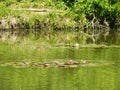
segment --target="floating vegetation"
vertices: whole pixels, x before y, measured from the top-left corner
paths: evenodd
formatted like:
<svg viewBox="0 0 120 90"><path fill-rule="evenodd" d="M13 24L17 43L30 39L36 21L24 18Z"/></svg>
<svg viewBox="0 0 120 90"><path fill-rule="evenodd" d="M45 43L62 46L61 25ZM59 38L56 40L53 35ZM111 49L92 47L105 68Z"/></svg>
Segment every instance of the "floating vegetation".
<svg viewBox="0 0 120 90"><path fill-rule="evenodd" d="M115 64L113 62L101 61L97 62L96 60L96 62L92 61L84 60L72 61L74 60L70 60L67 62L61 62L57 61L49 62L44 62L30 61L17 61L3 62L1 60L0 65L0 67L4 67L8 66L18 68L34 67L36 68L45 67L63 67L67 68L82 67L92 67L96 66L94 67L99 66L103 66Z"/></svg>

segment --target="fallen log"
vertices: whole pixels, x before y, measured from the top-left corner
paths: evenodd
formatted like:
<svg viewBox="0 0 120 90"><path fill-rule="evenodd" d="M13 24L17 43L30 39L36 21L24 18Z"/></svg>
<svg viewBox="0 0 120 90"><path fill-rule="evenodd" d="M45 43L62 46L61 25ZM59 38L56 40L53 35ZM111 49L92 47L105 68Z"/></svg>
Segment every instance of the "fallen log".
<svg viewBox="0 0 120 90"><path fill-rule="evenodd" d="M39 8L21 8L15 9L11 8L11 10L23 10L27 11L40 12L51 12L54 11L46 8L37 9Z"/></svg>

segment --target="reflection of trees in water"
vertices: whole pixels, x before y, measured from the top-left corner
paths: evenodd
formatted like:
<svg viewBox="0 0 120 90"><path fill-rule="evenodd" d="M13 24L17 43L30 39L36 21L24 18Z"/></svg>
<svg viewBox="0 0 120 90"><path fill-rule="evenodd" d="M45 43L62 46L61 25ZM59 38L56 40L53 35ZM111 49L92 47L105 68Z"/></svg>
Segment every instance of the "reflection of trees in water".
<svg viewBox="0 0 120 90"><path fill-rule="evenodd" d="M102 25L99 20L94 17L92 21L91 19L91 21L88 25L84 27L84 32L88 34L88 38L87 41L88 43L91 42L94 44L99 43L97 44L102 43L106 44L104 43L110 43L114 44L117 43L117 42L120 38L120 25L117 25L120 23L117 23L115 27L112 29L109 28L109 25L105 20Z"/></svg>
<svg viewBox="0 0 120 90"><path fill-rule="evenodd" d="M74 42L81 43L86 43L101 44L108 44L106 43L114 44L119 43L120 35L120 20L116 21L115 27L114 28L116 29L110 29L109 27L109 23L104 20L101 24L101 21L99 20L94 16L92 20L90 20L88 24L81 27L81 25L80 23L76 21L76 24L72 26L73 25L69 26L69 24L67 27L66 23L59 25L61 23L57 23L51 24L51 21L49 20L42 21L36 20L34 20L34 24L31 26L31 30L29 24L29 23L22 20L17 21L19 20L16 18L12 18L9 20L8 20L5 18L3 18L0 22L0 29L2 29L2 32L9 32L9 36L12 35L20 35L24 36L29 34L29 32L30 32L35 35L36 38L40 38L41 35L41 37L45 37L49 38L47 40L53 39L52 37L51 39L52 34L55 40L56 36L55 38L55 33L56 35L57 36L59 32L59 36L58 37L62 37L63 41L67 43L70 43L76 41ZM69 33L68 32L72 33L72 35L70 34L65 37L63 32ZM1 33L0 32L0 37L3 37L3 42L5 39ZM10 28L11 30L7 29ZM61 36L60 34L61 32Z"/></svg>
<svg viewBox="0 0 120 90"><path fill-rule="evenodd" d="M89 25L84 28L87 30L83 30L88 34L88 42L91 40L93 44L100 42L102 39L102 41L106 41L107 36L109 35L109 30L108 25L104 20L104 25L100 24L100 21L98 20L94 17L92 21L88 24Z"/></svg>

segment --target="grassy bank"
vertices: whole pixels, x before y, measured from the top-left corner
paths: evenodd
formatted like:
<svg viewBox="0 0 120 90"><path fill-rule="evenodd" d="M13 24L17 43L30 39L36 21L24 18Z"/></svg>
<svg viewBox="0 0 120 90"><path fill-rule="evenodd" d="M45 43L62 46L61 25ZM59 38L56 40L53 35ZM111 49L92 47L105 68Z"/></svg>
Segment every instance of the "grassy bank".
<svg viewBox="0 0 120 90"><path fill-rule="evenodd" d="M85 1L86 0L75 0L71 1L67 0L58 0L60 1L52 0L13 0L1 0L0 5L0 6L2 9L0 11L0 18L3 19L3 17L7 19L9 23L10 20L8 19L16 18L17 23L21 24L20 22L23 21L22 23L26 24L26 22L29 26L29 28L32 27L33 23L35 23L36 17L39 17L36 19L38 19L37 23L39 23L39 18L42 17L38 15L43 15L42 19L45 16L45 18L52 19L52 21L59 19L58 20L57 22L60 22L59 24L61 24L60 20L61 21L64 21L65 18L65 21L69 22L68 18L71 21L77 23L77 26L75 27L82 27L86 25L87 27L91 23L94 25L96 25L96 23L99 23L99 25L105 25L110 27L111 28L118 27L120 16L120 12L119 3L120 5L119 1L105 0L107 1L101 0L103 1L99 0L96 1L92 0L93 1L89 0ZM25 9L34 9L32 8L37 9L46 9L46 8L51 12L46 12L46 10L43 11L45 12L35 12ZM47 15L46 17L46 14L50 14L51 15ZM20 20L22 21L18 22ZM25 28L27 27L26 25Z"/></svg>
<svg viewBox="0 0 120 90"><path fill-rule="evenodd" d="M75 1L63 0L55 1L57 0L8 0L1 0L0 5L0 16L0 30L1 28L0 35L0 41L4 43L22 43L23 40L27 41L28 40L32 43L36 43L52 45L68 45L83 44L81 45L90 44L97 44L101 45L102 44L109 45L114 44L118 45L120 44L119 21L120 16L119 7L119 3L118 1L114 2L112 0L108 0L100 2L100 0L96 1L92 0L88 0L85 2L84 0L80 1L80 0Z"/></svg>

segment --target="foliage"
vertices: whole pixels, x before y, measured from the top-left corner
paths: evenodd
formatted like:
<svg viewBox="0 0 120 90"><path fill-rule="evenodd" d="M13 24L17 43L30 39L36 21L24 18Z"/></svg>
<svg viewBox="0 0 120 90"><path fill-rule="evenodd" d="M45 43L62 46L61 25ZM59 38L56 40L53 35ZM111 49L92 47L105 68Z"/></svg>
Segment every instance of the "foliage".
<svg viewBox="0 0 120 90"><path fill-rule="evenodd" d="M111 28L114 27L115 22L118 17L120 17L120 11L119 4L120 4L119 0L77 0L76 2L75 0L73 4L73 2L69 2L69 3L73 5L71 10L75 13L78 15L76 15L77 19L81 18L79 17L82 13L85 14L85 15L88 20L92 20L94 18L92 17L97 17L97 19L99 19L102 24L103 24L106 19L109 23ZM67 2L68 4L68 0L67 0L66 4Z"/></svg>
<svg viewBox="0 0 120 90"><path fill-rule="evenodd" d="M87 26L93 21L94 17L99 21L100 25L104 25L107 22L109 24L110 28L114 28L116 21L120 19L120 6L119 8L120 3L119 0L0 0L0 20L5 19L7 19L8 23L11 18L16 18L18 22L18 26L22 27L22 29L24 28L31 29L35 29L35 30L31 32L34 33L38 40L39 39L41 35L42 37L47 38L48 42L51 43L55 42L60 43L63 41L63 42L67 44L72 43L86 43L86 41L89 36L86 36L87 32L80 31L82 32L76 31L78 30L83 30L85 26ZM20 9L22 8L48 8L53 11L50 13L45 14L41 14L37 12L34 12L22 10L13 10L16 9ZM52 34L53 32L58 33L59 31L64 32L64 31L67 32L68 31L68 36L64 35L57 34L61 37L58 37L58 41L55 37L57 37L57 35L54 35ZM71 34L69 31L75 31L75 34L77 34L77 36ZM68 37L69 35L70 40L64 38Z"/></svg>

